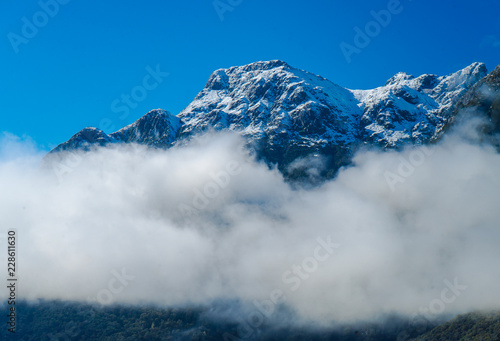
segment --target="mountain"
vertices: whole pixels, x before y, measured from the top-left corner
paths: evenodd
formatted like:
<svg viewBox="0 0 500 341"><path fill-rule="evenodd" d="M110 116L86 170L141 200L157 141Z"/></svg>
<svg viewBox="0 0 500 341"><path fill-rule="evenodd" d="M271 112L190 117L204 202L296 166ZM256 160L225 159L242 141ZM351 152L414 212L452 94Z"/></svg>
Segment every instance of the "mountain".
<svg viewBox="0 0 500 341"><path fill-rule="evenodd" d="M86 128L71 137L68 141L57 146L49 153L56 153L64 151L79 150L88 150L94 146L103 146L109 143L136 143L159 147L169 147L175 142L180 125L180 120L166 111L158 109L149 112L132 124L125 127L113 133L108 135L98 128Z"/></svg>
<svg viewBox="0 0 500 341"><path fill-rule="evenodd" d="M474 107L474 108L482 110L488 117L491 121L495 129L498 129L500 122L500 64L492 72L472 86L461 98L458 102L455 108L456 111Z"/></svg>
<svg viewBox="0 0 500 341"><path fill-rule="evenodd" d="M449 321L442 323L423 321L409 323L407 319L395 317L372 323L359 323L351 325L340 325L330 328L307 328L288 324L276 325L276 321L265 321L259 328L259 334L239 338L238 325L234 320L224 321L208 312L213 309L206 307L163 308L157 307L111 306L99 307L77 302L39 300L35 302L18 301L19 321L16 333L17 339L25 341L46 340L179 340L217 341L222 340L260 340L264 341L293 340L323 341L328 340L347 341L473 341L500 340L500 312L476 312L460 315ZM2 328L0 332L0 339L8 340L8 328Z"/></svg>
<svg viewBox="0 0 500 341"><path fill-rule="evenodd" d="M249 340L270 341L292 340L323 341L329 340L342 341L404 341L412 337L420 336L435 326L426 324L410 325L400 318L393 318L373 323L362 323L319 328L300 326L286 319L281 320L271 319L263 321L255 331L252 327L243 328L233 319L223 319L215 314L212 307L181 307L165 308L149 306L123 306L117 305L100 307L78 302L40 300L36 302L17 301L19 314L16 332L17 340L29 341L50 340L94 340L117 341L156 340L225 341ZM11 333L3 327L0 331L0 339L8 340Z"/></svg>
<svg viewBox="0 0 500 341"><path fill-rule="evenodd" d="M210 77L205 87L188 107L178 115L183 123L180 134L181 138L212 128L216 130L228 130L241 132L257 150L260 157L269 163L276 164L283 173L293 173L286 168L301 157L318 154L329 155L327 169L337 169L348 162L352 146L358 142L359 130L359 122L362 112L352 92L316 75L296 69L281 61L251 63L244 66L217 70Z"/></svg>
<svg viewBox="0 0 500 341"><path fill-rule="evenodd" d="M485 116L487 123L481 127L482 136L495 146L500 152L500 140L499 136L500 132L500 64L492 72L472 86L460 99L455 106L453 116L448 122L447 126L451 126L456 120L464 116L477 115L481 115Z"/></svg>
<svg viewBox="0 0 500 341"><path fill-rule="evenodd" d="M373 90L353 91L364 107L362 120L363 140L368 142L390 147L400 146L407 143L419 144L428 142L436 137L452 116L454 108L462 96L476 83L486 76L487 72L485 65L480 63L474 63L464 69L449 75L440 77L427 74L416 77L403 73L399 73L387 81L386 85Z"/></svg>
<svg viewBox="0 0 500 341"><path fill-rule="evenodd" d="M290 66L283 61L275 60L216 70L210 77L205 86L192 102L181 112L175 116L161 109L151 111L134 123L109 135L96 128L85 128L49 153L84 149L114 143L138 143L160 148L168 148L197 134L212 131L234 131L240 133L257 152L258 157L269 164L277 164L280 171L289 179L308 177L308 168L299 159L321 157L324 165L320 174L321 178L333 176L340 167L349 163L352 155L360 145L373 145L384 148L396 148L410 144L421 144L436 140L453 119L458 103L463 103L464 97L488 74L485 65L478 62L447 76L423 75L416 77L403 73L398 73L387 81L385 85L371 90L352 90L344 88L322 77Z"/></svg>

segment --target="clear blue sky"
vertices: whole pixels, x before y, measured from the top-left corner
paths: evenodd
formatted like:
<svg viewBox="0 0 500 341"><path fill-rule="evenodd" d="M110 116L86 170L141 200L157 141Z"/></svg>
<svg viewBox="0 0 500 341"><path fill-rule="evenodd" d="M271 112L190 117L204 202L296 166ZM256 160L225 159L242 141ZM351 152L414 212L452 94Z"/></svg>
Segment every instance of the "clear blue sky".
<svg viewBox="0 0 500 341"><path fill-rule="evenodd" d="M353 0L349 1L323 0L298 1L286 0L219 0L232 8L219 15L212 0L160 0L130 1L62 0L57 11L52 5L43 10L38 1L30 0L21 1L5 0L0 6L0 93L1 105L0 131L30 136L43 148L49 148L64 141L85 126L101 126L104 118L118 129L131 123L151 109L162 108L176 114L186 107L202 88L213 70L262 60L281 59L293 66L319 74L340 85L350 88L371 88L381 85L396 72L403 71L417 75L424 73L447 74L464 67L475 61L485 62L489 70L500 64L500 4L498 0L453 1L403 0L387 24L377 32L374 26L371 41L352 56L349 64L340 48L342 42L354 45L355 27L365 30L365 25L374 20L370 12L387 9L392 0ZM147 79L148 90L145 94L139 89L148 73L147 67L154 69L158 66L165 73L160 84L151 77ZM127 116L123 110L122 94L130 94L134 87L140 101L126 106L131 110ZM35 33L27 27L35 23Z"/></svg>

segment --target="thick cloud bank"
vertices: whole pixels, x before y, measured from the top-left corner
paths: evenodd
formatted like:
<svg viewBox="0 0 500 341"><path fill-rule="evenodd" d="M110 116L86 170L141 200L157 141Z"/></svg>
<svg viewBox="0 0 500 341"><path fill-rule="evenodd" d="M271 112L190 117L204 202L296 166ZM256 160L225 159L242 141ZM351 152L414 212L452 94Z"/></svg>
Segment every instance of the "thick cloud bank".
<svg viewBox="0 0 500 341"><path fill-rule="evenodd" d="M164 151L150 150L138 145L114 146L87 153L74 153L46 168L39 168L31 162L34 151L23 142L9 143L8 150L17 149L25 157L4 157L0 168L2 248L6 249L7 230L16 228L18 236L18 298L52 298L113 303L176 305L205 304L222 300L241 300L270 315L279 304L289 307L305 320L326 321L349 321L374 318L381 313L424 314L455 313L487 308L500 308L498 260L500 256L500 156L491 148L452 137L437 145L384 153L365 151L356 155L354 166L341 171L336 179L314 189L291 189L277 170L270 170L239 148L241 142L235 136L219 135L200 139L188 145Z"/></svg>

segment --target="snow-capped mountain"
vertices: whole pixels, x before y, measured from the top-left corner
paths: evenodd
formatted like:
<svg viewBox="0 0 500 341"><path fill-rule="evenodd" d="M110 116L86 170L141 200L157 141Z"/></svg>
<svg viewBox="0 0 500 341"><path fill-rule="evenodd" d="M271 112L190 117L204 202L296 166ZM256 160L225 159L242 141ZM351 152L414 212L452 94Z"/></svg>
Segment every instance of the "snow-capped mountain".
<svg viewBox="0 0 500 341"><path fill-rule="evenodd" d="M59 145L50 152L51 153L79 149L88 150L95 145L103 146L109 143L136 143L159 147L169 147L174 143L177 137L180 126L180 120L165 110L157 109L149 112L133 123L113 133L108 135L101 130L93 127L86 128L74 135L66 142Z"/></svg>
<svg viewBox="0 0 500 341"><path fill-rule="evenodd" d="M427 74L416 77L400 72L386 82L385 86L370 90L357 90L353 91L364 111L361 121L362 138L364 142L375 143L385 146L399 146L409 143L421 144L429 141L437 135L450 118L455 105L465 92L487 74L486 65L479 63L474 63L469 66L450 75L440 77Z"/></svg>
<svg viewBox="0 0 500 341"><path fill-rule="evenodd" d="M460 117L467 119L467 116L474 115L482 115L487 121L480 128L482 133L482 137L497 147L500 152L500 64L489 74L471 87L460 99L455 106L450 119L446 127L451 126L456 119Z"/></svg>
<svg viewBox="0 0 500 341"><path fill-rule="evenodd" d="M500 131L500 64L489 74L471 87L459 100L455 107L456 114L460 110L470 108L480 109L491 121L495 128Z"/></svg>
<svg viewBox="0 0 500 341"><path fill-rule="evenodd" d="M205 87L188 107L178 115L184 123L180 134L189 134L208 128L237 130L254 140L266 136L273 141L282 139L281 143L288 143L292 142L309 146L326 141L348 144L356 141L358 134L358 124L361 113L358 103L351 92L319 76L293 68L281 61L255 63L244 66L217 70L210 77Z"/></svg>
<svg viewBox="0 0 500 341"><path fill-rule="evenodd" d="M204 88L182 112L175 116L161 109L153 110L129 126L109 135L95 128L86 128L75 135L71 139L55 148L51 153L67 150L84 149L109 143L128 143L133 142L167 148L196 134L211 130L229 130L241 133L257 151L258 155L269 163L276 163L281 171L290 174L289 164L301 157L321 154L326 156L327 166L326 177L332 174L342 165L347 164L352 153L359 144L371 144L388 148L411 144L421 144L436 139L454 115L456 105L466 92L488 74L484 64L475 63L448 76L424 75L416 77L400 72L388 80L384 86L370 90L348 90L322 77L292 67L282 61L276 60L217 70L213 72Z"/></svg>

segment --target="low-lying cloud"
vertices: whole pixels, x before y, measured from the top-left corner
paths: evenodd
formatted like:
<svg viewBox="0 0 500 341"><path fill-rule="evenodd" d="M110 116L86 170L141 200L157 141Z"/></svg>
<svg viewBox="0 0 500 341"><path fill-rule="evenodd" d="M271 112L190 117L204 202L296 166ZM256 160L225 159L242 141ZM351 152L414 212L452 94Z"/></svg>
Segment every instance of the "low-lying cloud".
<svg viewBox="0 0 500 341"><path fill-rule="evenodd" d="M257 162L239 146L241 142L236 136L223 134L198 139L187 145L164 151L133 145L112 146L91 152L74 154L71 166L56 163L48 167L34 167L30 161L36 150L23 148L26 142L16 141L24 157L4 158L0 166L0 210L3 247L9 228L18 232L19 298L76 300L109 303L176 305L209 304L223 300L235 300L252 304L274 301L289 308L305 321L351 321L376 318L382 314L448 313L452 314L479 309L500 308L500 272L498 268L500 232L500 157L493 148L451 136L437 145L384 153L372 151L357 153L353 166L340 171L336 179L314 189L292 189L277 171Z"/></svg>

